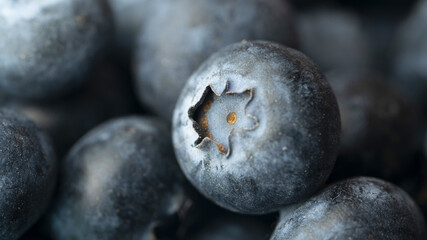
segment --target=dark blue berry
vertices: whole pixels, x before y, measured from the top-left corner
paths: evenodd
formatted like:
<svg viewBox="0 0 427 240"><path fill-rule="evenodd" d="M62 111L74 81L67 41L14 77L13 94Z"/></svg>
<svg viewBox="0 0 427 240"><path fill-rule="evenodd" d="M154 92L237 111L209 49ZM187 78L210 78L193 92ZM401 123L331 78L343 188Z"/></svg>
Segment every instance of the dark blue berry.
<svg viewBox="0 0 427 240"><path fill-rule="evenodd" d="M105 45L110 26L110 17L107 13L107 7L103 0L42 0L38 1L22 0L3 0L0 4L0 59L0 91L19 97L43 98L59 94L81 84L83 78L93 64L94 58L101 48Z"/></svg>
<svg viewBox="0 0 427 240"><path fill-rule="evenodd" d="M56 182L56 160L49 140L46 135L41 132L36 128L35 124L23 116L11 110L0 109L0 240L12 240L17 239L36 222L39 217L43 214L47 207Z"/></svg>
<svg viewBox="0 0 427 240"><path fill-rule="evenodd" d="M318 68L302 53L275 43L259 41L234 44L227 47L212 56L192 75L183 90L174 112L173 125L173 140L176 154L181 167L187 177L200 192L218 204L230 210L243 213L258 214L275 211L288 204L298 201L311 195L324 183L333 167L339 143L340 123L338 108L334 94Z"/></svg>
<svg viewBox="0 0 427 240"><path fill-rule="evenodd" d="M415 203L403 190L392 184L375 178L359 177L339 182L326 188L306 201L288 207L282 210L280 220L270 240L312 240L347 239L385 239L394 240L407 239L420 240L427 239L426 223L419 209Z"/></svg>
<svg viewBox="0 0 427 240"><path fill-rule="evenodd" d="M127 117L109 121L99 126L91 131L76 143L63 163L60 182L59 196L55 204L49 219L52 233L55 239L145 239L151 234L154 227L160 222L177 211L184 199L181 175L173 154L170 138L170 131L167 124L156 118L132 117Z"/></svg>

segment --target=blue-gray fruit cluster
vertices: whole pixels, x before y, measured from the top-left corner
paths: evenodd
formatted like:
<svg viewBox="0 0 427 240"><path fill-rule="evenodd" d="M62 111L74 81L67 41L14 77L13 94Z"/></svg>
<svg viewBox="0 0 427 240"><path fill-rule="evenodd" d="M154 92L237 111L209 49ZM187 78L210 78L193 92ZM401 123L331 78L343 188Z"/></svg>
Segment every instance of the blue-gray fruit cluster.
<svg viewBox="0 0 427 240"><path fill-rule="evenodd" d="M256 240L405 239L427 240L427 228L422 212L427 216L427 86L427 24L427 0L173 0L0 0L0 240L224 240L233 239Z"/></svg>

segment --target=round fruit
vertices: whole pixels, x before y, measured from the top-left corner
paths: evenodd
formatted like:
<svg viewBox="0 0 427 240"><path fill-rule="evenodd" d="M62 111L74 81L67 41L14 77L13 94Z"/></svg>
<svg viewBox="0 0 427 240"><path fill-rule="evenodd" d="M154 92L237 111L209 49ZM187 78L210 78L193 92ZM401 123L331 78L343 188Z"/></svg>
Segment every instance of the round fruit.
<svg viewBox="0 0 427 240"><path fill-rule="evenodd" d="M101 0L2 0L0 6L0 90L15 96L35 98L43 98L56 95L79 85L92 64L95 56L105 44L110 24L105 3Z"/></svg>
<svg viewBox="0 0 427 240"><path fill-rule="evenodd" d="M56 182L56 161L50 141L45 134L41 132L36 128L35 124L23 116L11 110L0 109L0 240L12 240L17 239L37 221L39 217L43 214L47 207Z"/></svg>
<svg viewBox="0 0 427 240"><path fill-rule="evenodd" d="M235 44L225 48L208 59L190 78L182 92L174 113L173 124L173 141L177 157L181 167L187 177L200 192L218 204L230 210L243 213L259 214L275 211L288 204L298 201L311 195L324 183L332 169L335 161L340 133L340 121L337 103L334 95L326 80L317 67L302 53L278 44L262 41Z"/></svg>
<svg viewBox="0 0 427 240"><path fill-rule="evenodd" d="M184 179L181 175L173 155L168 125L157 118L127 117L109 121L94 129L77 142L68 155L63 165L59 195L50 217L50 224L52 233L55 239L147 239L157 224L177 211L181 205L184 198L182 183Z"/></svg>
<svg viewBox="0 0 427 240"><path fill-rule="evenodd" d="M426 224L421 212L414 202L404 191L389 183L375 178L360 177L343 181L328 187L306 201L288 207L281 211L281 218L270 240L318 240L341 239L388 239L392 240L407 239L419 240L427 239Z"/></svg>

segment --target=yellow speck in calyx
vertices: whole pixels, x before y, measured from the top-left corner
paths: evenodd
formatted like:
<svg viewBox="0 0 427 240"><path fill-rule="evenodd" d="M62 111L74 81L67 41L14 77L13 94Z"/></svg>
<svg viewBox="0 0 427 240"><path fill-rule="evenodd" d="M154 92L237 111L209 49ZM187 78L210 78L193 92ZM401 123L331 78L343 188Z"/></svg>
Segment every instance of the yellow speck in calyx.
<svg viewBox="0 0 427 240"><path fill-rule="evenodd" d="M237 114L234 112L232 112L228 114L227 117L227 122L231 125L235 124L237 120Z"/></svg>

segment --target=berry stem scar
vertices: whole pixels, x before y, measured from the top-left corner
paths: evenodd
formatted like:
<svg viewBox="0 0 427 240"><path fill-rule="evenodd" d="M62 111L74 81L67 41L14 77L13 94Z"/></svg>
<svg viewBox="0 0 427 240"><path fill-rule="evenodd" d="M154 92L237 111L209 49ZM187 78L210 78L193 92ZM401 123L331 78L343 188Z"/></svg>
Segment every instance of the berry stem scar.
<svg viewBox="0 0 427 240"><path fill-rule="evenodd" d="M214 93L210 85L206 87L206 88L199 102L189 110L189 116L193 121L193 126L199 137L195 143L197 146L201 144L204 139L207 139L214 142L217 146L219 151L224 154L229 155L231 146L230 147L229 138L232 132L236 129L240 129L249 130L254 129L257 125L257 119L245 113L246 107L253 97L253 89L242 91L244 92L227 92L227 86L224 92L218 95Z"/></svg>

